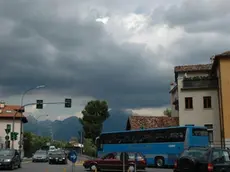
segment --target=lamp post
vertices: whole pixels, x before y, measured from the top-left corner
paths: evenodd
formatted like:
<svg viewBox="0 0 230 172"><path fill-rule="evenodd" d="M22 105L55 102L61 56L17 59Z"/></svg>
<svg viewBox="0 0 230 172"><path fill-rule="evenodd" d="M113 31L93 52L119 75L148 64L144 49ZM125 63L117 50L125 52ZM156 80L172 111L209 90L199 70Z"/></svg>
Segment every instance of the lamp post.
<svg viewBox="0 0 230 172"><path fill-rule="evenodd" d="M48 117L50 115L46 114L45 115L41 115L36 118L36 127L37 125L36 130L37 136L38 134L38 120L39 118L44 116Z"/></svg>
<svg viewBox="0 0 230 172"><path fill-rule="evenodd" d="M20 105L20 109L21 110L16 110L16 111L13 118L12 132L14 132L15 128L15 118L18 112L19 111L21 113L20 120L20 134L19 147L19 151L21 154L22 142L22 113L24 110L23 102L24 98L24 97L29 91L37 89L43 88L46 86L44 85L38 85L38 86L31 88L25 91L22 95ZM12 140L12 148L14 148L14 140Z"/></svg>

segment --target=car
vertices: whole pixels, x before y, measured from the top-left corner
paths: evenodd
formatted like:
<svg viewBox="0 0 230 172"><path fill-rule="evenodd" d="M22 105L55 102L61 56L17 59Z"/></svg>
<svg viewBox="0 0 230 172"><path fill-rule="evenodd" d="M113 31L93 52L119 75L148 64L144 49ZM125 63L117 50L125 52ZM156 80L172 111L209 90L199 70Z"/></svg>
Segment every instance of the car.
<svg viewBox="0 0 230 172"><path fill-rule="evenodd" d="M21 168L21 160L20 155L18 151L14 149L0 149L0 168L6 168L12 170L17 167L20 168Z"/></svg>
<svg viewBox="0 0 230 172"><path fill-rule="evenodd" d="M176 161L174 165L174 172L229 172L230 170L230 152L228 149L213 147L190 147L192 148L185 149L183 152Z"/></svg>
<svg viewBox="0 0 230 172"><path fill-rule="evenodd" d="M107 154L101 158L96 159L88 160L83 163L84 168L86 169L90 169L91 171L95 171L95 169L100 170L106 171L108 170L123 171L124 167L126 171L129 169L134 169L136 166L136 170L141 171L145 171L146 165L146 160L142 153L134 152L113 152L108 154Z"/></svg>
<svg viewBox="0 0 230 172"><path fill-rule="evenodd" d="M62 150L55 150L57 151L53 151L49 153L49 164L67 164L68 162L66 153Z"/></svg>
<svg viewBox="0 0 230 172"><path fill-rule="evenodd" d="M48 152L45 150L39 150L37 151L36 151L32 158L32 162L48 162L49 160L48 156Z"/></svg>

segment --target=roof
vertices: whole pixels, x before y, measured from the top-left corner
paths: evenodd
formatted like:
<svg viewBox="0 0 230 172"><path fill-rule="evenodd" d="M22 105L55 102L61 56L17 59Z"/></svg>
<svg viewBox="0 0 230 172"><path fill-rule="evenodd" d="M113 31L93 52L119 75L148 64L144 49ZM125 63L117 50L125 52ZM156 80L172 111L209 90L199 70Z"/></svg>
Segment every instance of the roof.
<svg viewBox="0 0 230 172"><path fill-rule="evenodd" d="M178 117L174 117L158 116L145 116L133 115L129 117L127 123L126 130L133 130L142 128L142 127L146 129L149 128L160 128L164 127L179 126L179 119Z"/></svg>
<svg viewBox="0 0 230 172"><path fill-rule="evenodd" d="M1 109L0 112L0 119L3 118L13 118L16 112L16 110L20 110L22 108L18 105L6 105L2 108L0 108ZM25 124L26 123L28 122L26 118L22 113L18 112L17 113L15 117L17 119L21 118L22 116L22 120ZM23 111L25 110L23 109L22 109Z"/></svg>
<svg viewBox="0 0 230 172"><path fill-rule="evenodd" d="M219 54L215 55L214 58L213 65L212 66L212 70L215 69L216 65L217 67L218 61L220 58L230 58L230 51L226 51L226 52Z"/></svg>
<svg viewBox="0 0 230 172"><path fill-rule="evenodd" d="M209 64L201 64L191 65L175 66L174 71L175 73L182 72L191 72L206 71L210 71L212 69L212 65L211 63Z"/></svg>

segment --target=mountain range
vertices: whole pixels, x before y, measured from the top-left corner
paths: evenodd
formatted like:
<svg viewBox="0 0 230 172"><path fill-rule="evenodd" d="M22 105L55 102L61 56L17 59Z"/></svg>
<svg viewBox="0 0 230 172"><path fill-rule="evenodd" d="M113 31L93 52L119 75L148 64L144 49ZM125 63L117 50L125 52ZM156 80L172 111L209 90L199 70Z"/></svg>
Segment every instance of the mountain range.
<svg viewBox="0 0 230 172"><path fill-rule="evenodd" d="M28 123L24 124L24 131L30 132L43 136L53 137L54 140L58 140L69 141L72 137L76 137L80 140L80 134L79 134L82 129L82 126L80 122L78 117L74 116L67 118L61 121L61 120L50 121L50 120L41 121L37 121L33 116L28 116L27 119L28 119ZM125 129L128 118L131 114L131 112L124 111L120 110L111 110L110 112L110 116L103 124L103 132L107 132L123 130Z"/></svg>

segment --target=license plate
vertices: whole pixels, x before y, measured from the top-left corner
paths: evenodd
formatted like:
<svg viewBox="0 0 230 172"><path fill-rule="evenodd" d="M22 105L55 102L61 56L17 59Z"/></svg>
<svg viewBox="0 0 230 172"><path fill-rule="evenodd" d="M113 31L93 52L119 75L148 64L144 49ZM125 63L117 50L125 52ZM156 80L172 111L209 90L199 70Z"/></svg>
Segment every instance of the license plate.
<svg viewBox="0 0 230 172"><path fill-rule="evenodd" d="M62 161L62 159L59 159L59 161Z"/></svg>

